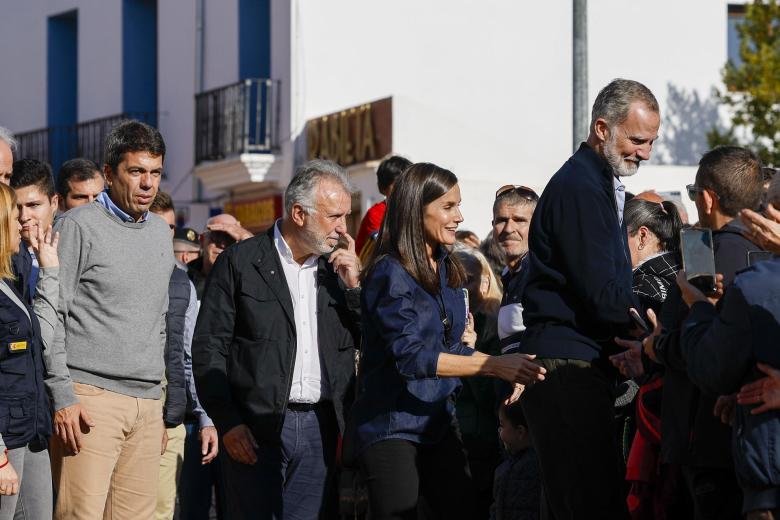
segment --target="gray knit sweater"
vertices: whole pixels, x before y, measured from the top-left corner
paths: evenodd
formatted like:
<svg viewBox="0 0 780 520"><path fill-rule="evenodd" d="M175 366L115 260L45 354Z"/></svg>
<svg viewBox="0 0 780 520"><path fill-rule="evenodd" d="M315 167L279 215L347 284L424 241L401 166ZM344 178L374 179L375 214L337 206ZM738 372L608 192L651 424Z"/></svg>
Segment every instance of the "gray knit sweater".
<svg viewBox="0 0 780 520"><path fill-rule="evenodd" d="M151 213L143 223L123 222L98 202L70 210L58 220L55 227L60 233L58 250L59 258L60 299L58 307L59 323L53 343L43 354L48 374L46 383L52 396L55 411L78 402L73 392L73 382L80 382L133 397L159 399L164 371L165 320L168 304L168 286L174 263L170 230L162 219Z"/></svg>

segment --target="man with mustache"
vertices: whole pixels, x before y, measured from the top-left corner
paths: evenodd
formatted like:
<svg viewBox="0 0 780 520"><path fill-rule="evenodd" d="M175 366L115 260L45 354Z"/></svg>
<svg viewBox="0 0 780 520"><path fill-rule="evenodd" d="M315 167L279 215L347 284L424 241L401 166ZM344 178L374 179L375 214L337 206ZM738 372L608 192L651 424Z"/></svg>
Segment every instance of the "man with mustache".
<svg viewBox="0 0 780 520"><path fill-rule="evenodd" d="M227 456L221 454L230 519L336 518L334 477L337 435L344 430L344 414L353 401L355 347L359 343L360 267L353 240L346 232L346 216L350 213L352 188L343 168L329 161L316 160L303 164L285 190L284 216L266 232L229 246L216 259L207 280L192 344L193 366L198 397L220 433ZM336 248L340 242L346 242L346 248Z"/></svg>
<svg viewBox="0 0 780 520"><path fill-rule="evenodd" d="M601 90L594 103L588 139L549 181L534 213L530 231L529 273L522 301L526 330L519 351L535 355L547 372L546 379L527 387L521 399L540 464L546 503L543 507L544 518L628 518L614 417L614 373L607 357L618 350L613 338L630 332L629 308L637 307L632 291L631 265L622 213L626 194L620 177L634 175L641 161L648 160L660 126L659 105L649 89L636 81L616 79Z"/></svg>
<svg viewBox="0 0 780 520"><path fill-rule="evenodd" d="M113 128L106 137L104 171L109 189L88 204L69 210L54 225L59 234L60 280L59 322L52 345L43 351L48 375L46 382L55 412L51 454L54 485L58 492L54 519L152 519L157 499L161 450L165 448L162 402L168 287L174 265L169 225L160 217L149 212L162 176L165 144L158 130L138 121L126 121Z"/></svg>

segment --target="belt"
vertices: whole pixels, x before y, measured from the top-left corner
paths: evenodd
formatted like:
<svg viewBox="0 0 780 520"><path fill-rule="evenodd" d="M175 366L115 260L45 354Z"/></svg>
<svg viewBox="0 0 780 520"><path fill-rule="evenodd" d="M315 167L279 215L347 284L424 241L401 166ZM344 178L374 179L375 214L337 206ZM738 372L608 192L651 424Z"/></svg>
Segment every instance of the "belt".
<svg viewBox="0 0 780 520"><path fill-rule="evenodd" d="M289 411L298 412L309 412L314 411L322 407L331 403L328 401L319 401L315 403L305 403L289 402L287 408Z"/></svg>

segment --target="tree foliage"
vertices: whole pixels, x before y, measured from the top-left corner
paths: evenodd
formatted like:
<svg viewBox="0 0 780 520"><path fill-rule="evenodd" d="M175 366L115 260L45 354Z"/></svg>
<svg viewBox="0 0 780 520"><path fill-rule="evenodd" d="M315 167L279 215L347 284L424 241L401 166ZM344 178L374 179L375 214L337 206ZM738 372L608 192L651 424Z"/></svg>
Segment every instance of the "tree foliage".
<svg viewBox="0 0 780 520"><path fill-rule="evenodd" d="M776 0L756 0L747 6L744 20L736 27L740 38L739 51L741 62L738 66L728 60L723 70L722 77L726 90L718 93L720 101L731 108L731 128L723 132L714 127L708 134L708 145L713 146L720 144L735 144L740 140L735 130L739 128L745 130L738 135L751 135L750 142L741 143L756 151L765 164L780 165L780 6Z"/></svg>

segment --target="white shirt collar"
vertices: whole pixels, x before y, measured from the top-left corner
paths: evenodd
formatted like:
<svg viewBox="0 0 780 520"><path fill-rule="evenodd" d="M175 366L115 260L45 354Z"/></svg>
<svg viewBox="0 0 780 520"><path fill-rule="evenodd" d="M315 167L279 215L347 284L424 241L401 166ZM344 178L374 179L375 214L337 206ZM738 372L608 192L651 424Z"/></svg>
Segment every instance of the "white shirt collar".
<svg viewBox="0 0 780 520"><path fill-rule="evenodd" d="M289 246L281 233L280 228L282 219L278 219L274 225L274 241L276 248L280 255L280 257L288 263L297 265L301 268L311 267L317 265L318 257L312 254L305 261L302 265L297 263Z"/></svg>

